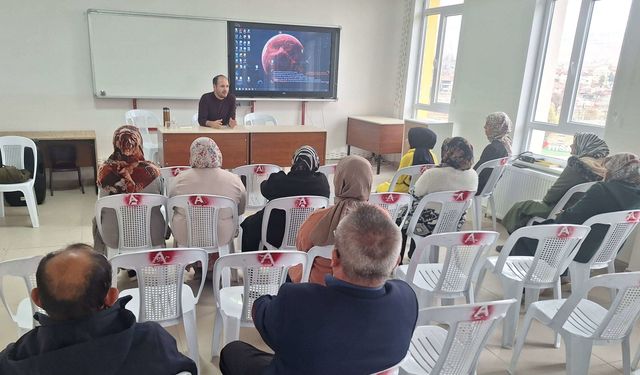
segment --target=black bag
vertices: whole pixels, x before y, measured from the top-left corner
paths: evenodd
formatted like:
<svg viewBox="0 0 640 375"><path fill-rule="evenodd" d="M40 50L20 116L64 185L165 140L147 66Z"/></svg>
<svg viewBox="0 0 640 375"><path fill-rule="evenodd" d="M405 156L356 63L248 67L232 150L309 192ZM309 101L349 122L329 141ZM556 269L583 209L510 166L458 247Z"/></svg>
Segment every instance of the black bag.
<svg viewBox="0 0 640 375"><path fill-rule="evenodd" d="M37 203L42 204L46 197L46 178L43 154L39 148L37 148L38 156L38 164L35 177L34 187ZM21 192L5 192L4 195L6 202L11 206L26 206L26 202ZM33 170L34 159L32 150L28 148L25 148L25 169L30 171Z"/></svg>

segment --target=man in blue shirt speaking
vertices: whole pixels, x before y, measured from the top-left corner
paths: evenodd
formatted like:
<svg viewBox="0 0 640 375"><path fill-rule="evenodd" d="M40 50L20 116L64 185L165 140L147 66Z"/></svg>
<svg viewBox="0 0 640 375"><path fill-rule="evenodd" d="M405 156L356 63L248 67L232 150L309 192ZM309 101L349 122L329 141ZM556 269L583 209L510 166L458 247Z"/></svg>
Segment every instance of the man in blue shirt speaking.
<svg viewBox="0 0 640 375"><path fill-rule="evenodd" d="M265 343L273 349L274 354L269 354L241 341L230 342L221 352L220 369L224 375L261 374L359 374L372 374L394 366L405 358L418 315L418 305L415 293L403 280L388 280L399 261L401 236L399 229L383 209L366 204L358 207L342 219L335 232L336 241L332 256L333 275L326 275L326 286L308 283L295 284L289 283L283 285L276 296L263 296L256 300L253 306L254 323Z"/></svg>

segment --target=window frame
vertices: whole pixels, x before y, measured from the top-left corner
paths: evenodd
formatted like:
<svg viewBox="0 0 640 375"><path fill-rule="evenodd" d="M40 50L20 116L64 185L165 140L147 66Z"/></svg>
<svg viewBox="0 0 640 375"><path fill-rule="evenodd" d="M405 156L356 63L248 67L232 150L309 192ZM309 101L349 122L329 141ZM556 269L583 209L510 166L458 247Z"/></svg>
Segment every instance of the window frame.
<svg viewBox="0 0 640 375"><path fill-rule="evenodd" d="M419 59L415 76L417 78L415 82L413 108L412 107L413 118L417 118L418 111L423 110L433 112L446 113L448 116L450 103L440 102L435 101L437 94L441 76L442 66L442 61L441 57L446 33L447 18L453 16L462 16L464 4L465 3L429 8L429 0L424 0L420 17L421 17ZM439 15L438 25L438 29L434 59L432 63L433 67L432 79L429 104L420 103L420 88L422 81L423 64L425 63L424 56L428 16Z"/></svg>

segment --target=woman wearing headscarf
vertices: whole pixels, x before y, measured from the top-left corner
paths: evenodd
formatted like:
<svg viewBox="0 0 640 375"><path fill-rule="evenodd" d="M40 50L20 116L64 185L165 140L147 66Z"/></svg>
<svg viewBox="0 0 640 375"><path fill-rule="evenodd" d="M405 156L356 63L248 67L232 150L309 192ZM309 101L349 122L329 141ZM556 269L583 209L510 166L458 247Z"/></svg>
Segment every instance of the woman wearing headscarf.
<svg viewBox="0 0 640 375"><path fill-rule="evenodd" d="M314 211L301 226L296 241L297 249L306 252L315 246L333 245L335 242L334 231L342 218L358 205L368 201L373 180L373 175L370 163L365 159L359 156L352 155L344 158L337 164L334 176L335 196L335 204L330 207ZM332 273L330 260L318 257L314 261L309 278L309 282L325 285L324 276ZM302 269L299 265L290 269L289 276L293 282L300 282L302 278Z"/></svg>
<svg viewBox="0 0 640 375"><path fill-rule="evenodd" d="M114 132L113 141L114 151L99 169L97 183L100 189L100 196L137 193L162 194L162 184L159 167L149 161L145 160L142 145L142 136L136 126L126 125L120 127ZM118 226L115 211L111 209L104 209L102 213L102 227L105 238L101 237L94 219L93 227L94 249L106 255L106 246L113 248L118 248ZM153 207L151 217L151 235L153 246L164 246L165 222L159 207Z"/></svg>
<svg viewBox="0 0 640 375"><path fill-rule="evenodd" d="M487 116L484 127L485 133L490 143L484 149L478 161L473 168L477 171L480 166L486 162L497 159L503 158L511 155L511 149L512 141L510 135L512 128L512 122L506 113L502 112L494 112ZM479 183L477 189L477 194L481 193L489 178L493 169L485 169L478 176Z"/></svg>
<svg viewBox="0 0 640 375"><path fill-rule="evenodd" d="M282 171L270 175L268 179L262 182L260 187L262 195L269 201L274 199L293 196L308 195L330 197L330 187L326 177L323 173L317 172L320 165L318 155L313 147L306 145L296 150L292 159L292 166L289 174ZM243 233L242 238L242 251L257 251L260 243L264 208L250 216L242 222ZM285 228L285 212L281 210L272 210L267 229L267 239L273 246L280 246L283 240Z"/></svg>
<svg viewBox="0 0 640 375"><path fill-rule="evenodd" d="M409 223L420 200L425 196L431 193L446 191L474 191L478 183L477 173L472 169L473 161L473 146L463 137L454 137L444 140L441 150L442 162L436 167L425 171L416 182L413 197L413 203L402 229L403 237L402 257L407 236L406 231ZM423 237L431 234L438 220L440 206L427 206L418 220L414 233ZM408 257L412 256L415 245L412 241ZM459 228L464 224L465 218L464 215L459 224Z"/></svg>
<svg viewBox="0 0 640 375"><path fill-rule="evenodd" d="M640 209L640 161L637 155L630 153L620 153L605 158L603 165L606 171L603 182L596 183L573 205L559 213L555 219L545 221L539 224L582 224L590 218L599 214L627 210ZM588 263L601 244L610 226L601 224L595 224L583 242L574 260L581 263ZM525 239L518 242L510 254L515 255L534 255L536 247L536 240Z"/></svg>
<svg viewBox="0 0 640 375"><path fill-rule="evenodd" d="M576 185L588 182L601 181L605 174L605 170L601 163L609 153L609 149L604 140L591 133L576 133L571 148L571 154L563 171L554 184L547 192L542 201L530 201L516 202L503 218L502 223L510 234L525 226L532 217L547 217L553 208L569 189ZM567 208L573 204L581 197L577 193L567 204Z"/></svg>
<svg viewBox="0 0 640 375"><path fill-rule="evenodd" d="M201 194L218 195L230 198L237 204L239 215L245 212L246 200L246 191L240 177L222 168L222 153L213 139L205 137L200 137L193 141L190 147L190 163L191 169L185 170L176 176L168 192L170 198L178 195ZM171 225L173 235L179 246L187 246L188 240L186 213L181 209L175 207ZM224 209L219 213L218 234L218 242L223 244L231 241L235 233L231 209Z"/></svg>
<svg viewBox="0 0 640 375"><path fill-rule="evenodd" d="M398 169L404 168L410 166L424 164L437 164L437 159L432 150L437 141L437 135L431 130L425 127L416 127L410 129L408 133L408 140L410 148L403 156L400 162ZM407 175L402 175L397 181L392 191L399 192L408 193L411 181L411 177ZM377 192L385 192L389 191L390 181L386 181L378 185L376 189Z"/></svg>

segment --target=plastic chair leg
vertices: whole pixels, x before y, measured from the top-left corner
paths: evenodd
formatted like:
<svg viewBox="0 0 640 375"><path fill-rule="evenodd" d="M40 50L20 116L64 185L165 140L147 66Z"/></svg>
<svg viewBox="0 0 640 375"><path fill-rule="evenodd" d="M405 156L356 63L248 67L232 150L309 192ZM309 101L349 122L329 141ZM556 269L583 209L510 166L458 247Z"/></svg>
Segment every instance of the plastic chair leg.
<svg viewBox="0 0 640 375"><path fill-rule="evenodd" d="M571 293L578 293L585 288L590 275L590 268L588 264L572 261L569 266L569 273L571 281Z"/></svg>
<svg viewBox="0 0 640 375"><path fill-rule="evenodd" d="M553 290L554 295L554 299L560 299L562 298L561 287L561 282L559 278ZM560 347L561 338L560 334L556 332L554 342L554 346L556 349Z"/></svg>
<svg viewBox="0 0 640 375"><path fill-rule="evenodd" d="M470 284L469 289L464 293L467 304L474 304L475 302L475 293L473 284Z"/></svg>
<svg viewBox="0 0 640 375"><path fill-rule="evenodd" d="M476 278L475 285L475 298L477 299L480 292L483 281L486 275L487 270L487 266L485 265L483 266L482 266Z"/></svg>
<svg viewBox="0 0 640 375"><path fill-rule="evenodd" d="M537 309L533 308L528 311L525 317L522 328L517 337L513 350L510 366L508 370L510 374L515 374L516 366L529 330L531 326L533 321L534 315Z"/></svg>
<svg viewBox="0 0 640 375"><path fill-rule="evenodd" d="M522 309L526 312L531 304L539 300L540 289L526 288L525 291L525 298L524 309Z"/></svg>
<svg viewBox="0 0 640 375"><path fill-rule="evenodd" d="M622 347L622 351L623 373L626 375L630 375L631 373L630 358L630 347L629 336L626 336L622 341L621 345Z"/></svg>
<svg viewBox="0 0 640 375"><path fill-rule="evenodd" d="M475 230L481 230L482 226L481 219L482 221L481 215L482 217L482 198L478 196L477 196L473 198L474 217L473 224L474 231Z"/></svg>
<svg viewBox="0 0 640 375"><path fill-rule="evenodd" d="M215 317L212 341L211 359L216 358L214 357L219 357L222 347L222 332L224 325L224 319L221 313L218 310Z"/></svg>
<svg viewBox="0 0 640 375"><path fill-rule="evenodd" d="M522 298L522 293L523 289L522 285L502 279L504 298L506 299L515 298L518 302L512 305L509 309L504 319L503 325L502 346L504 348L511 348L514 340L520 313L520 302Z"/></svg>
<svg viewBox="0 0 640 375"><path fill-rule="evenodd" d="M607 269L608 273L610 274L615 273L615 267L614 260L613 260L608 264ZM610 293L611 299L612 302L615 298L616 294L616 290L614 289L610 289Z"/></svg>
<svg viewBox="0 0 640 375"><path fill-rule="evenodd" d="M197 336L196 313L195 308L192 310L187 312L183 312L183 320L188 349L189 353L189 356L195 363L199 370L200 369L199 362L199 352Z"/></svg>
<svg viewBox="0 0 640 375"><path fill-rule="evenodd" d="M4 217L5 216L4 207L4 193L2 192L0 192L0 217Z"/></svg>
<svg viewBox="0 0 640 375"><path fill-rule="evenodd" d="M223 335L222 347L233 341L239 340L240 319L233 317L228 317L224 322Z"/></svg>
<svg viewBox="0 0 640 375"><path fill-rule="evenodd" d="M30 191L28 190L23 191L23 196L24 194L33 228L39 228L39 221L37 209L37 203L35 197L35 191L31 188Z"/></svg>
<svg viewBox="0 0 640 375"><path fill-rule="evenodd" d="M592 350L593 341L588 339L583 339L572 335L568 335L565 337L566 355L566 373L569 375L583 375L589 373L589 367Z"/></svg>
<svg viewBox="0 0 640 375"><path fill-rule="evenodd" d="M631 368L636 369L637 369L638 364L640 360L640 347L637 351L631 364Z"/></svg>
<svg viewBox="0 0 640 375"><path fill-rule="evenodd" d="M491 207L492 220L493 228L494 231L497 231L497 222L496 213L495 202L492 194L488 199L490 207Z"/></svg>

